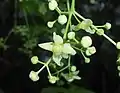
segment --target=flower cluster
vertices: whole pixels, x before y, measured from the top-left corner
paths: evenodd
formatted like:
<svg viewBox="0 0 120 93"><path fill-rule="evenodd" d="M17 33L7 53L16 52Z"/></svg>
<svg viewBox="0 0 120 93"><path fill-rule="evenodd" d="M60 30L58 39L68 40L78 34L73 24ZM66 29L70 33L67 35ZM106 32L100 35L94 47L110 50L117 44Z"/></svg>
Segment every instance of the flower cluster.
<svg viewBox="0 0 120 93"><path fill-rule="evenodd" d="M97 34L97 35L105 37L108 40L113 44L115 45L117 49L120 49L120 42L115 42L105 34L105 30L109 30L111 28L111 24L107 22L104 25L100 26L95 26L92 20L90 19L86 19L76 12L75 7L75 0L72 0L71 7L68 1L70 0L67 0L67 5L68 11L66 12L60 10L58 4L56 0L48 0L48 6L49 10L53 11L57 11L59 15L58 18L53 21L49 21L48 20L47 25L49 28L53 28L55 23L57 22L61 25L60 26L66 25L65 28L62 29L63 37L58 34L60 32L53 32L53 41L51 42L47 42L39 44L37 45L41 48L48 51L52 52L52 55L50 59L46 62L39 61L38 57L36 56L32 57L31 60L32 63L35 64L39 63L43 65L43 67L38 71L37 72L33 71L30 72L29 77L34 81L38 81L39 79L39 78L38 74L45 68L47 68L49 82L53 84L60 80L61 75L66 80L69 82L71 82L74 80L79 80L82 78L78 76L79 72L80 71L75 71L77 70L76 66L72 65L71 62L71 57L75 55L78 52L76 51L80 51L84 59L85 63L89 63L91 61L89 57L96 53L96 49L93 44L93 42L91 36L87 35L81 37L77 34L75 33L79 33L82 31L86 31L84 32L91 34L89 35ZM57 71L55 73L51 74L49 67L51 65L49 65L50 63L55 65ZM77 21L78 22L75 26L72 22L72 17L74 17ZM120 68L118 65L118 70L120 70ZM120 58L117 60L120 61ZM81 20L78 19L80 18ZM68 70L68 74L67 72ZM64 71L65 70L67 71Z"/></svg>

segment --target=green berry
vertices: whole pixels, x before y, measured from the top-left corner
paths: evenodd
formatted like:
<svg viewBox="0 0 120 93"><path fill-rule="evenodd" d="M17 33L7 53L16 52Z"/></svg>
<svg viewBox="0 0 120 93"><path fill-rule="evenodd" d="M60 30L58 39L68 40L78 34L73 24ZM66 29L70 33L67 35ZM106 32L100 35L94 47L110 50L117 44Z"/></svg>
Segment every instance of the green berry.
<svg viewBox="0 0 120 93"><path fill-rule="evenodd" d="M81 45L85 48L87 48L92 45L92 41L91 37L87 36L83 36L85 37L82 37L81 41Z"/></svg>
<svg viewBox="0 0 120 93"><path fill-rule="evenodd" d="M68 35L68 39L74 39L75 37L75 32L69 32Z"/></svg>
<svg viewBox="0 0 120 93"><path fill-rule="evenodd" d="M67 17L64 15L60 15L58 18L58 22L62 25L64 25L67 21Z"/></svg>

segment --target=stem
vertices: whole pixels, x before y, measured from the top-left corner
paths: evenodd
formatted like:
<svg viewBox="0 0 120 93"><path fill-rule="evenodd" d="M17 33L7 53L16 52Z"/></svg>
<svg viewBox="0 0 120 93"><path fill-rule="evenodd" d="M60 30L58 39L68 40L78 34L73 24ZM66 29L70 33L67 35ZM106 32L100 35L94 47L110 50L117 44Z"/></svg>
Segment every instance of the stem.
<svg viewBox="0 0 120 93"><path fill-rule="evenodd" d="M74 12L77 16L83 20L85 20L85 18L75 11Z"/></svg>
<svg viewBox="0 0 120 93"><path fill-rule="evenodd" d="M109 40L112 44L116 46L116 42L114 41L109 37L105 34L103 34L104 37Z"/></svg>
<svg viewBox="0 0 120 93"><path fill-rule="evenodd" d="M60 15L61 13L61 9L60 11L59 7L57 7L56 10Z"/></svg>
<svg viewBox="0 0 120 93"><path fill-rule="evenodd" d="M70 5L69 0L67 0L67 6L68 12L70 9Z"/></svg>
<svg viewBox="0 0 120 93"><path fill-rule="evenodd" d="M67 35L67 34L71 20L72 16L74 12L75 4L75 0L72 0L71 10L69 12L69 16L68 21L66 27L65 33L63 37L63 39L66 39Z"/></svg>
<svg viewBox="0 0 120 93"><path fill-rule="evenodd" d="M52 75L51 74L48 66L46 66L48 73L51 78Z"/></svg>
<svg viewBox="0 0 120 93"><path fill-rule="evenodd" d="M79 42L76 38L72 39L78 44L79 44Z"/></svg>
<svg viewBox="0 0 120 93"><path fill-rule="evenodd" d="M46 64L40 61L37 62L44 65Z"/></svg>
<svg viewBox="0 0 120 93"><path fill-rule="evenodd" d="M68 64L67 66L58 71L52 74L54 75L63 71L69 67Z"/></svg>
<svg viewBox="0 0 120 93"><path fill-rule="evenodd" d="M47 66L44 65L41 69L37 71L37 75L38 74Z"/></svg>
<svg viewBox="0 0 120 93"><path fill-rule="evenodd" d="M80 23L81 23L75 14L73 12L73 15L79 24Z"/></svg>

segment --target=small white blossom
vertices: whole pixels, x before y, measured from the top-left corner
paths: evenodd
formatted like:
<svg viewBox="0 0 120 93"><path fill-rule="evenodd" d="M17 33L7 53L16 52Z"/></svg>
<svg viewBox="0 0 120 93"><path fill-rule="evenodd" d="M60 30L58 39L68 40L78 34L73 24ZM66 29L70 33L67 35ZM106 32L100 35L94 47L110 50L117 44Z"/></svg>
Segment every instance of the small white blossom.
<svg viewBox="0 0 120 93"><path fill-rule="evenodd" d="M81 45L85 48L87 48L92 45L92 41L91 37L87 36L83 36L85 37L82 37L81 41Z"/></svg>
<svg viewBox="0 0 120 93"><path fill-rule="evenodd" d="M29 78L34 81L38 81L39 79L38 73L34 71L31 71L29 75Z"/></svg>
<svg viewBox="0 0 120 93"><path fill-rule="evenodd" d="M56 34L54 31L53 36L53 41L55 42L50 42L46 43L38 44L38 46L46 50L54 52L53 53L53 57L52 57L54 61L57 65L61 66L61 63L60 62L62 58L63 58L67 59L68 57L68 55L75 55L76 53L76 51L71 47L70 43L63 43L63 38L61 36L57 35Z"/></svg>
<svg viewBox="0 0 120 93"><path fill-rule="evenodd" d="M108 31L111 27L111 24L107 22L105 25L105 27Z"/></svg>
<svg viewBox="0 0 120 93"><path fill-rule="evenodd" d="M67 21L67 17L64 15L59 15L58 20L58 22L62 25L64 25Z"/></svg>
<svg viewBox="0 0 120 93"><path fill-rule="evenodd" d="M118 49L120 49L120 42L117 42L116 47Z"/></svg>
<svg viewBox="0 0 120 93"><path fill-rule="evenodd" d="M75 37L75 32L69 32L68 35L68 39L74 39Z"/></svg>
<svg viewBox="0 0 120 93"><path fill-rule="evenodd" d="M56 0L49 0L49 5L48 5L50 10L52 11L56 9L58 6L58 4Z"/></svg>

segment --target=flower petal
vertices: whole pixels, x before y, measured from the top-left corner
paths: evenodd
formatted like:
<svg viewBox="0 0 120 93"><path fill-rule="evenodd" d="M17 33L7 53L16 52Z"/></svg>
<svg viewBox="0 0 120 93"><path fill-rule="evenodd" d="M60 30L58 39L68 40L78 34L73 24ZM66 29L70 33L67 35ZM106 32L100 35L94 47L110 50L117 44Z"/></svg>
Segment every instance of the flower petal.
<svg viewBox="0 0 120 93"><path fill-rule="evenodd" d="M52 51L53 44L52 46L53 42L47 42L49 43L45 43L39 44L37 45L43 49L50 51Z"/></svg>
<svg viewBox="0 0 120 93"><path fill-rule="evenodd" d="M68 54L62 53L62 57L66 59L68 58Z"/></svg>
<svg viewBox="0 0 120 93"><path fill-rule="evenodd" d="M63 47L63 53L68 54L75 55L76 53L76 52L71 46L69 43L65 43Z"/></svg>
<svg viewBox="0 0 120 93"><path fill-rule="evenodd" d="M74 76L74 79L80 80L82 78L78 76Z"/></svg>
<svg viewBox="0 0 120 93"><path fill-rule="evenodd" d="M62 44L63 42L63 40L61 36L57 35L56 34L54 31L53 35L53 39L56 45L57 44Z"/></svg>
<svg viewBox="0 0 120 93"><path fill-rule="evenodd" d="M53 61L59 66L61 66L60 60L61 62L62 56L61 55L57 56L53 55Z"/></svg>

